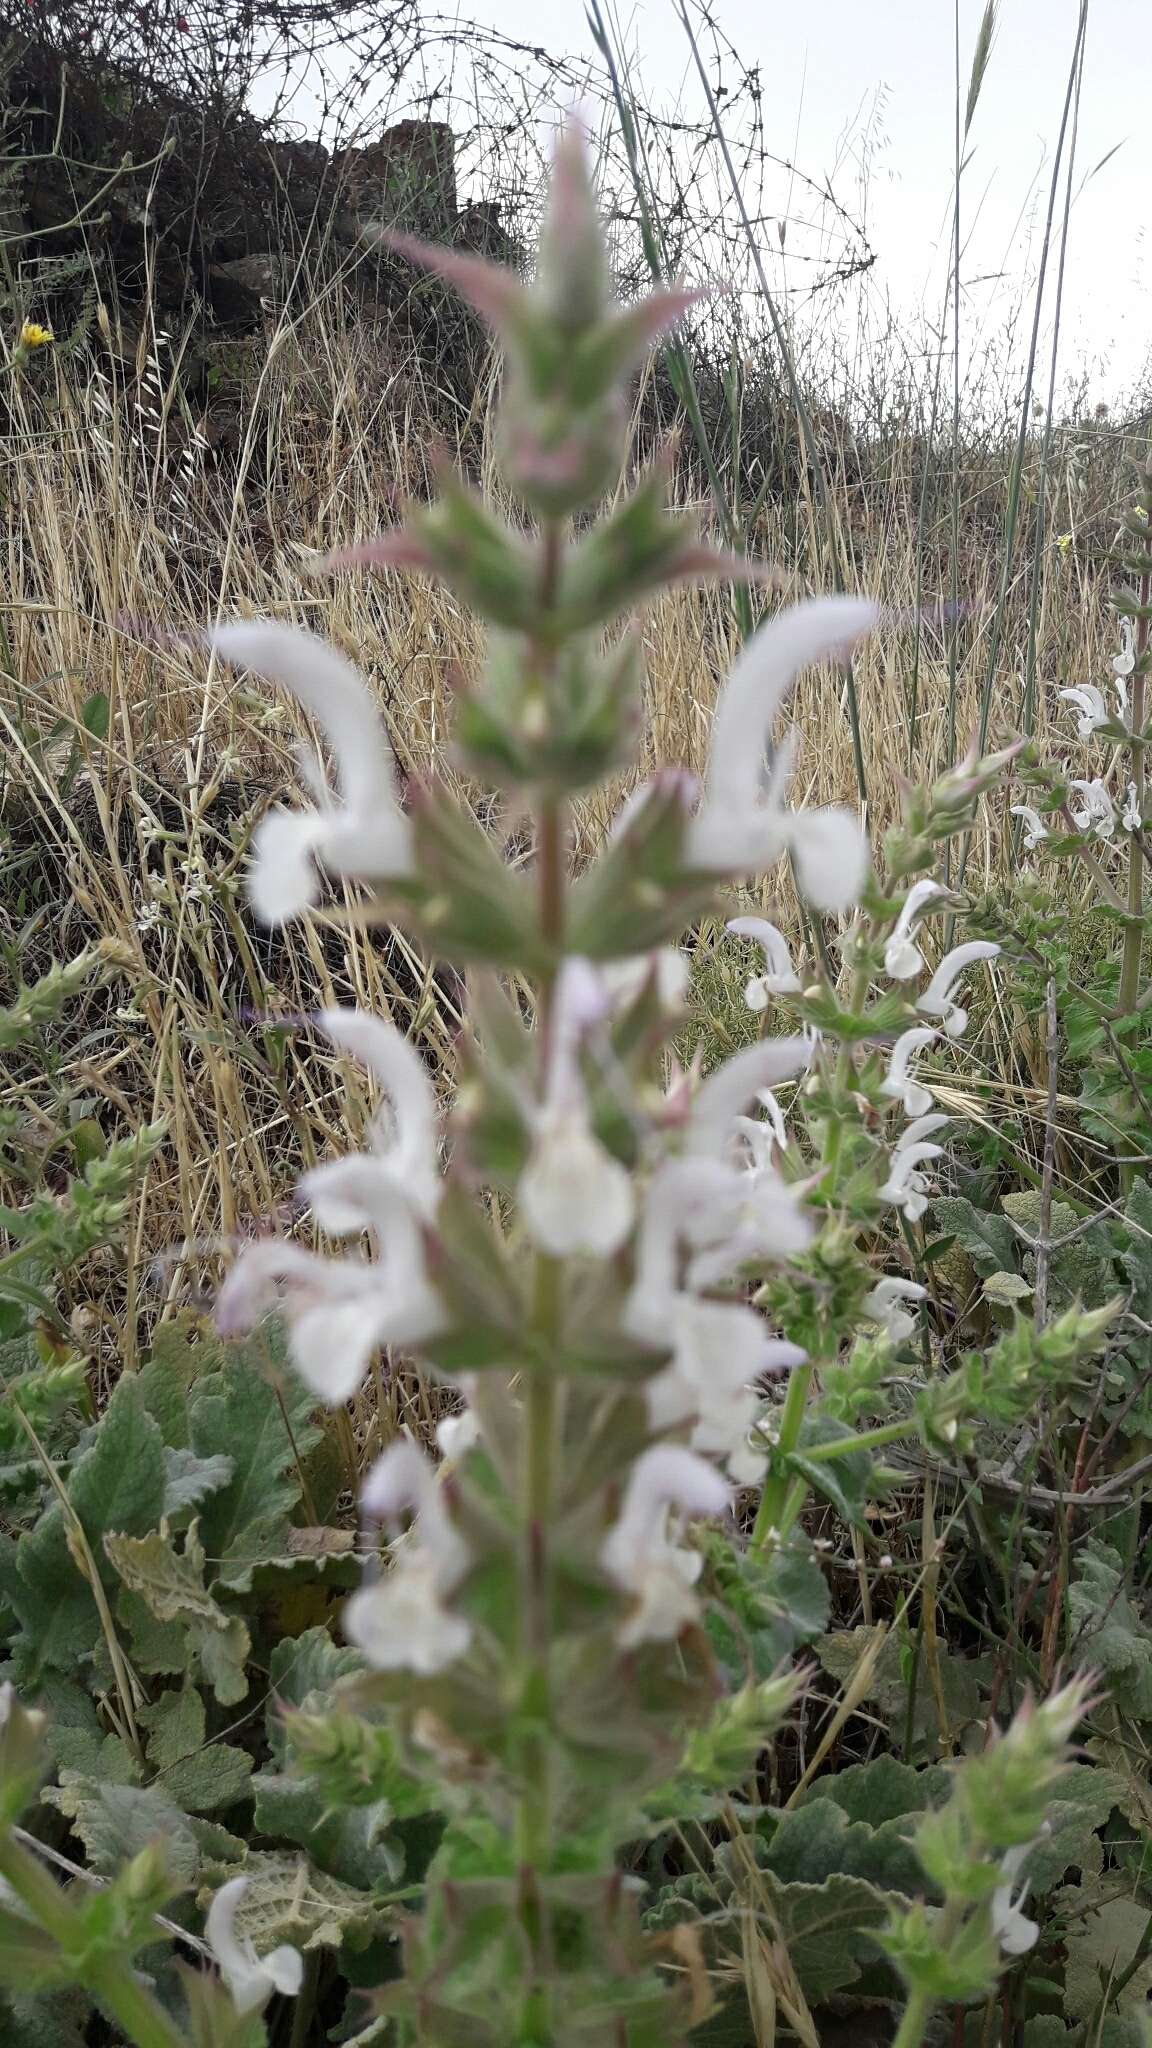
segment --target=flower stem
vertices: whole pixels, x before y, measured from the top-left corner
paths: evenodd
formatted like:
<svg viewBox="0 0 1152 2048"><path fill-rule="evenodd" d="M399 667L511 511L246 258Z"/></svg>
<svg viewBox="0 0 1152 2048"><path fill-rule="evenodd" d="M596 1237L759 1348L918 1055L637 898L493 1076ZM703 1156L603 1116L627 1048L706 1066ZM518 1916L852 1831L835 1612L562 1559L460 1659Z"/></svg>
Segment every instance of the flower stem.
<svg viewBox="0 0 1152 2048"><path fill-rule="evenodd" d="M1142 915L1143 863L1137 847L1133 844L1129 850L1128 898L1127 906L1131 921L1125 931L1118 1005L1120 1016L1128 1015L1135 1009L1138 998L1143 931ZM1142 666L1149 644L1149 622L1146 616L1139 619L1134 637L1137 660L1132 679L1130 771L1135 788L1137 809L1142 808L1145 790L1144 751L1141 738L1145 717L1146 678ZM1139 590L1141 608L1146 609L1152 596L1152 578L1147 572L1141 577Z"/></svg>
<svg viewBox="0 0 1152 2048"><path fill-rule="evenodd" d="M1144 933L1143 906L1143 860L1139 846L1133 838L1128 847L1128 921L1124 934L1117 1012L1123 1018L1136 1010L1140 992L1140 974ZM1137 659L1132 678L1130 767L1137 811L1142 812L1145 795L1145 752L1142 737L1145 720L1146 681L1143 666L1149 648L1149 624L1147 610L1152 592L1152 579L1146 570L1140 579L1139 592L1143 615L1138 620L1134 640ZM1121 1186L1126 1189L1131 1186L1135 1170L1132 1165L1121 1165L1120 1171Z"/></svg>
<svg viewBox="0 0 1152 2048"><path fill-rule="evenodd" d="M910 1996L902 2017L900 2026L893 2042L893 2048L921 2048L934 2003L924 1991L914 1991Z"/></svg>
<svg viewBox="0 0 1152 2048"><path fill-rule="evenodd" d="M848 1438L836 1439L807 1447L805 1455L809 1462L831 1462L848 1455L880 1447L915 1434L914 1426L910 1421L902 1420L882 1425Z"/></svg>

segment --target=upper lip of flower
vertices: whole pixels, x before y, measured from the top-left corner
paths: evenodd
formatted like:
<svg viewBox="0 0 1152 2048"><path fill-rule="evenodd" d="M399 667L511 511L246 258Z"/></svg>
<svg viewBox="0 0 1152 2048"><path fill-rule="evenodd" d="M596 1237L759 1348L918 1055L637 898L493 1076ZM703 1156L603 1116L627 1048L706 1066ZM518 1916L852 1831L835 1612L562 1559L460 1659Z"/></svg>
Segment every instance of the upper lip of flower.
<svg viewBox="0 0 1152 2048"><path fill-rule="evenodd" d="M759 871L772 863L787 846L793 853L801 886L819 908L842 909L855 899L867 868L867 847L851 814L835 810L792 813L781 799L793 749L789 740L779 749L767 790L763 786L764 753L774 718L799 669L848 647L877 624L879 607L867 599L830 596L783 611L745 643L722 686L715 715L703 802L687 833L686 863L705 872Z"/></svg>
<svg viewBox="0 0 1152 2048"><path fill-rule="evenodd" d="M426 1217L434 1215L441 1190L437 1141L438 1115L435 1091L421 1055L407 1038L391 1024L360 1009L339 1007L320 1012L317 1022L332 1042L362 1062L385 1090L392 1108L392 1119L378 1113L370 1130L373 1149L408 1200ZM353 1227L363 1228L363 1217Z"/></svg>
<svg viewBox="0 0 1152 2048"><path fill-rule="evenodd" d="M913 885L905 899L895 926L885 945L884 962L886 973L894 979L913 979L925 965L924 956L911 936L913 922L925 904L933 898L947 893L942 884L925 877Z"/></svg>
<svg viewBox="0 0 1152 2048"><path fill-rule="evenodd" d="M795 972L787 940L778 927L767 919L747 915L727 921L726 930L734 935L753 938L763 949L766 960L766 972L748 982L745 994L750 1008L764 1008L764 1002L753 998L753 990L782 994L800 991L801 983Z"/></svg>
<svg viewBox="0 0 1152 2048"><path fill-rule="evenodd" d="M968 965L998 957L1001 949L998 943L988 941L971 941L952 949L941 961L924 993L917 999L916 1008L924 1015L941 1018L945 1031L951 1036L960 1036L967 1022L967 1013L951 1000L951 988Z"/></svg>
<svg viewBox="0 0 1152 2048"><path fill-rule="evenodd" d="M1062 690L1058 694L1060 699L1071 703L1082 713L1076 726L1080 737L1085 738L1100 727L1108 723L1109 714L1101 691L1094 685L1087 684Z"/></svg>
<svg viewBox="0 0 1152 2048"><path fill-rule="evenodd" d="M251 1881L240 1875L220 1886L213 1898L206 1921L206 1938L240 2014L260 2010L275 1989L290 1996L299 1992L303 1976L303 1960L298 1950L288 1945L279 1946L262 1958L257 1956L251 1940L240 1940L235 1931L236 1910Z"/></svg>
<svg viewBox="0 0 1152 2048"><path fill-rule="evenodd" d="M230 662L268 676L290 691L328 731L339 769L343 803L313 812L271 812L258 831L250 886L255 907L266 922L279 922L315 901L316 881L308 872L308 858L315 852L338 873L371 878L408 873L412 864L412 826L399 807L392 755L378 710L362 677L337 651L308 632L277 621L236 621L215 627L205 636L209 647Z"/></svg>

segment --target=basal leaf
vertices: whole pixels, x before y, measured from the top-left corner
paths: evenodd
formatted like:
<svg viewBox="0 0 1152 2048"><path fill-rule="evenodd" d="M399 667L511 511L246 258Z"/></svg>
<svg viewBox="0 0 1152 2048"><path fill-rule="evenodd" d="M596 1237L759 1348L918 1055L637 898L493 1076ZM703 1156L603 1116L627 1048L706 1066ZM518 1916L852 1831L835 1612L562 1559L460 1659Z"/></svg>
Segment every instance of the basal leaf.
<svg viewBox="0 0 1152 2048"><path fill-rule="evenodd" d="M47 1788L43 1796L71 1819L73 1830L84 1843L93 1871L109 1877L148 1845L162 1843L172 1880L183 1885L192 1882L200 1860L199 1847L187 1816L162 1787L103 1785L67 1774L59 1787Z"/></svg>
<svg viewBox="0 0 1152 2048"><path fill-rule="evenodd" d="M158 1775L158 1783L178 1806L188 1812L210 1812L234 1803L247 1793L253 1762L245 1751L221 1741L207 1741L205 1707L197 1688L188 1682L182 1689L170 1691L140 1713L141 1722L149 1729L148 1758Z"/></svg>
<svg viewBox="0 0 1152 2048"><path fill-rule="evenodd" d="M392 1922L392 1910L371 1900L366 1894L310 1868L304 1856L252 1851L243 1863L243 1875L250 1881L235 1918L238 1938L252 1940L259 1954L287 1941L305 1950L339 1946L348 1938L358 1942L388 1930ZM212 1892L201 1895L199 1902L206 1911Z"/></svg>
<svg viewBox="0 0 1152 2048"><path fill-rule="evenodd" d="M103 1550L104 1533L141 1534L156 1525L162 1510L165 1480L163 1449L159 1428L146 1411L136 1379L127 1375L119 1381L92 1442L73 1468L68 1485L68 1501L85 1534L97 1569L110 1585L116 1582ZM19 1591L15 1605L42 1665L68 1669L91 1654L101 1630L91 1590L74 1558L68 1542L69 1520L60 1501L54 1501L37 1524L21 1538L18 1548Z"/></svg>
<svg viewBox="0 0 1152 2048"><path fill-rule="evenodd" d="M200 1536L220 1583L231 1590L249 1591L255 1566L283 1550L288 1518L299 1502L301 1489L297 1463L317 1442L321 1431L312 1418L313 1397L289 1376L278 1391L263 1377L251 1350L229 1356L219 1378L219 1392L198 1392L191 1410L192 1445L198 1457L229 1456L235 1461L231 1481L205 1501Z"/></svg>
<svg viewBox="0 0 1152 2048"><path fill-rule="evenodd" d="M391 1888L399 1881L403 1867L403 1854L386 1832L393 1814L385 1803L334 1812L308 1779L263 1771L251 1779L255 1799L255 1825L261 1833L300 1844L321 1871L367 1892L378 1886Z"/></svg>
<svg viewBox="0 0 1152 2048"><path fill-rule="evenodd" d="M951 1235L966 1254L981 1277L1013 1270L1017 1264L1018 1239L1009 1222L1002 1215L978 1210L965 1197L944 1195L933 1202L933 1218L941 1230Z"/></svg>
<svg viewBox="0 0 1152 2048"><path fill-rule="evenodd" d="M269 1663L266 1732L269 1746L278 1763L284 1763L287 1748L282 1708L311 1708L319 1711L328 1703L332 1689L339 1679L364 1671L364 1661L358 1650L337 1646L326 1628L314 1625L296 1638L282 1639L274 1646Z"/></svg>
<svg viewBox="0 0 1152 2048"><path fill-rule="evenodd" d="M170 1520L183 1509L197 1505L209 1494L219 1490L231 1480L235 1462L230 1456L219 1454L201 1460L189 1447L165 1450L166 1483L163 1507L164 1520Z"/></svg>

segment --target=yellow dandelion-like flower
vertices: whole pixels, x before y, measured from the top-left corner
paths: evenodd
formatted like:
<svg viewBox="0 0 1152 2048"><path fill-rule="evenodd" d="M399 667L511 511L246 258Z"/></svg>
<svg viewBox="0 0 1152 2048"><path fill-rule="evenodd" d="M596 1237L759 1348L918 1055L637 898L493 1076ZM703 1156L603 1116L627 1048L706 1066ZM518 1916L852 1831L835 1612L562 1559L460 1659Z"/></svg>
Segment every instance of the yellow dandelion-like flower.
<svg viewBox="0 0 1152 2048"><path fill-rule="evenodd" d="M26 320L21 327L19 340L21 347L30 351L52 344L55 338L52 330L37 322Z"/></svg>

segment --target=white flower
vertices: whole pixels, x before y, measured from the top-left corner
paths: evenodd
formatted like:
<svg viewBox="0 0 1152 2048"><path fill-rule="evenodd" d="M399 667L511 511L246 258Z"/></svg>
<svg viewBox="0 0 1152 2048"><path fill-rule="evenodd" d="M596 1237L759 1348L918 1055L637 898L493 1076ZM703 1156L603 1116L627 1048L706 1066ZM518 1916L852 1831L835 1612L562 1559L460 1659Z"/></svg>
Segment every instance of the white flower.
<svg viewBox="0 0 1152 2048"><path fill-rule="evenodd" d="M641 1325L633 1332L643 1340L674 1348L671 1364L645 1384L650 1426L660 1433L691 1422L691 1448L726 1463L734 1479L749 1485L764 1472L764 1457L752 1451L748 1441L761 1404L753 1383L768 1375L778 1375L805 1361L807 1353L785 1340L771 1337L760 1315L746 1303L701 1299L683 1291L669 1307L663 1326Z"/></svg>
<svg viewBox="0 0 1152 2048"><path fill-rule="evenodd" d="M557 981L552 1017L552 1047L544 1101L533 1113L534 1139L532 1153L518 1185L521 1216L533 1244L555 1256L609 1257L620 1248L631 1230L635 1212L634 1190L628 1170L603 1146L592 1130L579 1063L580 1043L587 1028L605 1017L608 1000L604 986L587 961L572 957L564 962Z"/></svg>
<svg viewBox="0 0 1152 2048"><path fill-rule="evenodd" d="M927 1289L918 1283L895 1277L885 1277L878 1282L864 1298L861 1304L863 1312L878 1324L893 1344L903 1343L916 1329L916 1318L905 1310L900 1303L907 1301L919 1302L927 1297Z"/></svg>
<svg viewBox="0 0 1152 2048"><path fill-rule="evenodd" d="M1120 618L1121 651L1111 660L1122 716L1126 715L1128 700L1127 679L1135 672L1136 654L1133 623L1128 617Z"/></svg>
<svg viewBox="0 0 1152 2048"><path fill-rule="evenodd" d="M731 1150L739 1116L753 1100L762 1099L761 1091L771 1089L805 1070L813 1054L810 1040L801 1036L761 1040L733 1055L705 1079L696 1093L686 1133L685 1151L698 1157L724 1157Z"/></svg>
<svg viewBox="0 0 1152 2048"><path fill-rule="evenodd" d="M767 1006L769 996L800 992L802 985L794 970L788 943L780 929L768 920L757 917L742 917L728 921L725 929L732 934L755 939L763 949L767 965L765 973L750 978L745 987L744 997L747 1007L754 1012L762 1012Z"/></svg>
<svg viewBox="0 0 1152 2048"><path fill-rule="evenodd" d="M1003 1881L993 1893L990 1906L992 1931L1005 1955L1015 1957L1028 1953L1035 1945L1039 1937L1039 1925L1024 1914L1022 1908L1030 1887L1026 1878L1014 1898L1013 1888L1023 1866L1035 1846L1033 1842L1006 1851L1000 1862L1000 1871Z"/></svg>
<svg viewBox="0 0 1152 2048"><path fill-rule="evenodd" d="M356 1156L314 1170L300 1181L324 1226L342 1235L372 1225L381 1255L373 1261L351 1258L325 1259L297 1245L268 1238L244 1248L224 1283L217 1301L216 1322L223 1335L249 1331L282 1297L286 1315L290 1358L303 1379L328 1406L339 1406L357 1391L376 1349L418 1345L444 1329L447 1314L429 1279L421 1228L412 1208L378 1161Z"/></svg>
<svg viewBox="0 0 1152 2048"><path fill-rule="evenodd" d="M653 951L603 963L598 970L612 1009L627 1009L651 986L661 1010L672 1012L681 1007L687 993L691 971L689 961L679 948L668 946Z"/></svg>
<svg viewBox="0 0 1152 2048"><path fill-rule="evenodd" d="M388 1100L388 1109L374 1119L369 1137L374 1152L416 1209L429 1220L434 1216L441 1189L438 1153L438 1114L435 1092L424 1061L409 1039L390 1023L360 1009L340 1007L319 1012L318 1025L335 1044L363 1063L378 1081ZM348 1229L363 1229L364 1219L351 1218ZM325 1227L340 1231L340 1225L325 1218Z"/></svg>
<svg viewBox="0 0 1152 2048"><path fill-rule="evenodd" d="M735 1119L735 1125L745 1139L753 1163L757 1168L773 1164L773 1151L776 1147L782 1152L788 1148L789 1141L784 1114L775 1093L771 1089L765 1088L757 1091L757 1101L767 1112L767 1123L758 1118L740 1116Z"/></svg>
<svg viewBox="0 0 1152 2048"><path fill-rule="evenodd" d="M884 968L887 975L894 980L914 979L926 965L924 955L911 937L913 923L923 906L934 897L947 894L942 885L931 879L922 879L909 890L895 927L885 946Z"/></svg>
<svg viewBox="0 0 1152 2048"><path fill-rule="evenodd" d="M781 613L746 642L722 686L716 709L703 801L687 833L687 866L708 873L760 873L790 851L802 892L819 909L839 912L856 901L868 867L867 843L855 817L840 808L793 813L783 804L795 746L791 735L779 747L765 787L763 759L775 716L799 669L847 650L876 624L879 614L875 604L858 598L832 597L811 601Z"/></svg>
<svg viewBox="0 0 1152 2048"><path fill-rule="evenodd" d="M1115 829L1116 815L1111 798L1102 780L1096 777L1092 780L1072 779L1071 788L1083 792L1083 808L1073 812L1073 823L1079 831L1106 840L1111 838Z"/></svg>
<svg viewBox="0 0 1152 2048"><path fill-rule="evenodd" d="M1089 739L1095 731L1108 723L1109 715L1103 694L1094 685L1083 685L1058 692L1059 698L1072 704L1080 714L1077 721L1077 734L1083 740Z"/></svg>
<svg viewBox="0 0 1152 2048"><path fill-rule="evenodd" d="M923 1164L942 1155L943 1147L924 1141L950 1121L946 1115L923 1115L908 1126L890 1156L888 1178L879 1191L880 1197L899 1207L908 1221L917 1222L927 1210L931 1181L918 1170Z"/></svg>
<svg viewBox="0 0 1152 2048"><path fill-rule="evenodd" d="M915 1007L923 1015L939 1019L947 1035L956 1039L964 1033L968 1019L968 1012L951 999L951 991L957 980L969 965L997 958L1001 949L997 943L985 941L971 941L952 949L943 959L933 975L928 987L917 1000Z"/></svg>
<svg viewBox="0 0 1152 2048"><path fill-rule="evenodd" d="M1142 825L1141 806L1139 801L1135 781L1128 783L1125 804L1121 816L1121 822L1125 830L1132 832L1139 831Z"/></svg>
<svg viewBox="0 0 1152 2048"><path fill-rule="evenodd" d="M436 1427L436 1442L443 1458L451 1462L457 1461L480 1441L480 1429L477 1416L472 1409L466 1408L459 1413L441 1418Z"/></svg>
<svg viewBox="0 0 1152 2048"><path fill-rule="evenodd" d="M1032 851L1041 842L1047 839L1049 835L1037 810L1032 805L1022 804L1011 807L1011 815L1019 817L1024 821L1023 847L1025 851Z"/></svg>
<svg viewBox="0 0 1152 2048"><path fill-rule="evenodd" d="M914 1027L901 1034L893 1046L886 1077L880 1086L880 1094L900 1101L906 1114L912 1118L920 1117L931 1108L934 1098L930 1090L918 1082L910 1071L910 1063L914 1055L936 1042L939 1033L931 1027Z"/></svg>
<svg viewBox="0 0 1152 2048"><path fill-rule="evenodd" d="M263 1957L257 1956L251 1939L238 1937L235 1928L236 1910L251 1881L240 1875L222 1885L213 1898L206 1920L206 1938L239 2016L261 2011L274 1991L290 1997L299 1993L303 1979L303 1959L299 1951L290 1945L279 1946Z"/></svg>
<svg viewBox="0 0 1152 2048"><path fill-rule="evenodd" d="M692 1589L702 1567L699 1555L671 1542L666 1531L669 1508L688 1516L719 1516L729 1505L729 1489L715 1469L695 1454L681 1447L660 1445L643 1452L632 1467L617 1520L603 1543L600 1557L605 1569L621 1590L633 1596L634 1608L617 1634L622 1647L634 1647L643 1641L671 1641L698 1616L698 1603Z"/></svg>
<svg viewBox="0 0 1152 2048"><path fill-rule="evenodd" d="M451 1612L445 1601L470 1568L471 1551L452 1521L433 1467L409 1437L394 1442L371 1469L360 1496L363 1509L375 1518L394 1520L409 1507L419 1516L409 1536L394 1546L388 1574L354 1594L343 1609L343 1630L376 1670L406 1669L433 1676L466 1652L472 1636L469 1621Z"/></svg>
<svg viewBox="0 0 1152 2048"><path fill-rule="evenodd" d="M309 633L276 621L256 620L222 625L207 633L207 645L230 662L269 677L293 694L327 730L336 760L344 803L332 803L317 770L307 777L322 791L321 807L313 811L272 810L257 828L249 887L255 913L265 923L278 924L309 907L319 895L315 859L336 874L373 881L411 873L413 860L411 824L399 807L391 749L376 705L363 678L338 652Z"/></svg>

